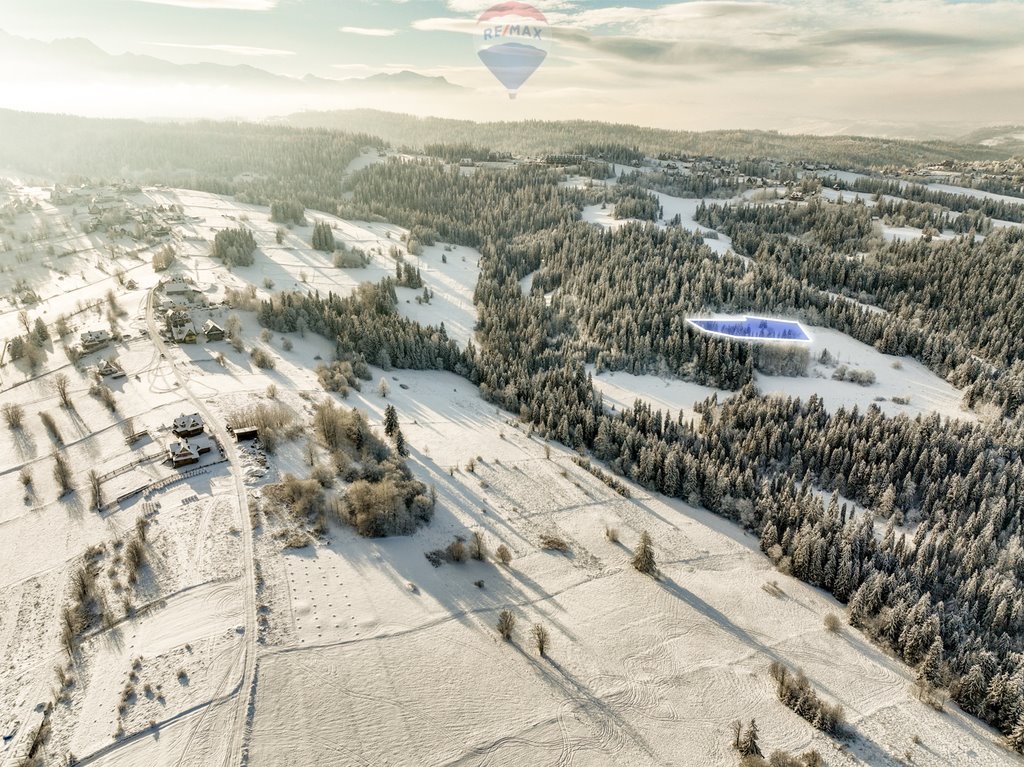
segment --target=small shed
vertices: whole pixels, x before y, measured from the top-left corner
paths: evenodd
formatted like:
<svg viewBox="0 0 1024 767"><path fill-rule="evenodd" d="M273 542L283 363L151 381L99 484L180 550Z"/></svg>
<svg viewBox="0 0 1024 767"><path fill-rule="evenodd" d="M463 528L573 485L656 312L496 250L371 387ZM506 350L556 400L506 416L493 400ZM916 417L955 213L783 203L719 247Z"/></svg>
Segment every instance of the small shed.
<svg viewBox="0 0 1024 767"><path fill-rule="evenodd" d="M238 442L245 441L249 441L257 439L259 435L258 427L254 426L244 426L246 427L233 428L232 431L233 435Z"/></svg>

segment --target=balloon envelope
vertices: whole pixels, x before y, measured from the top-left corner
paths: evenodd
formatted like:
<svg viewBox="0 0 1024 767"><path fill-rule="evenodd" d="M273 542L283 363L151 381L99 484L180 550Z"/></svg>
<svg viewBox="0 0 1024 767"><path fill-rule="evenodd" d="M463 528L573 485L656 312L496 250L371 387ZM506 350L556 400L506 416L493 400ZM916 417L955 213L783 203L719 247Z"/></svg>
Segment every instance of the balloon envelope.
<svg viewBox="0 0 1024 767"><path fill-rule="evenodd" d="M498 80L510 91L517 91L540 66L547 56L547 51L525 44L513 42L506 42L487 48L483 48L478 51L479 58Z"/></svg>
<svg viewBox="0 0 1024 767"><path fill-rule="evenodd" d="M527 81L546 59L550 46L548 22L543 13L527 3L516 0L507 0L491 7L479 16L475 38L477 55L499 82L508 90L511 97Z"/></svg>

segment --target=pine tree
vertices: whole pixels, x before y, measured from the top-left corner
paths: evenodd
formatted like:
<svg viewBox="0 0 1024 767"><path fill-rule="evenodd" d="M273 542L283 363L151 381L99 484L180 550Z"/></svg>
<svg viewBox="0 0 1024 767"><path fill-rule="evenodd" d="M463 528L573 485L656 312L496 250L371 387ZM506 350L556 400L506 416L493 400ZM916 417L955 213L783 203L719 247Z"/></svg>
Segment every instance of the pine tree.
<svg viewBox="0 0 1024 767"><path fill-rule="evenodd" d="M49 338L49 332L44 321L38 316L35 321L32 333L32 342L37 346L41 347Z"/></svg>
<svg viewBox="0 0 1024 767"><path fill-rule="evenodd" d="M312 245L314 249L324 252L334 252L336 245L332 229L327 222L319 221L314 226L312 237Z"/></svg>
<svg viewBox="0 0 1024 767"><path fill-rule="evenodd" d="M933 641L919 669L918 675L918 679L924 680L933 685L939 685L941 680L942 665L943 659L943 644L941 638L936 637Z"/></svg>
<svg viewBox="0 0 1024 767"><path fill-rule="evenodd" d="M758 741L758 736L759 732L756 724L756 720L751 719L750 723L743 735L740 742L740 753L744 756L761 756L761 751Z"/></svg>
<svg viewBox="0 0 1024 767"><path fill-rule="evenodd" d="M1024 713L1022 713L1018 719L1016 724L1007 739L1008 744L1011 748L1019 753L1024 754Z"/></svg>
<svg viewBox="0 0 1024 767"><path fill-rule="evenodd" d="M986 683L983 670L979 665L974 664L959 684L956 691L956 698L967 711L978 713L980 706L984 700L986 688Z"/></svg>
<svg viewBox="0 0 1024 767"><path fill-rule="evenodd" d="M651 537L645 529L641 534L632 562L635 569L644 574L653 574L656 570L656 564Z"/></svg>
<svg viewBox="0 0 1024 767"><path fill-rule="evenodd" d="M409 452L405 438L400 429L401 428L396 428L393 437L396 452L402 457L408 457Z"/></svg>
<svg viewBox="0 0 1024 767"><path fill-rule="evenodd" d="M11 360L18 360L25 356L25 341L23 336L17 335L10 339L8 349L9 355Z"/></svg>
<svg viewBox="0 0 1024 767"><path fill-rule="evenodd" d="M399 428L397 412L394 406L390 404L385 407L385 409L383 422L385 434L388 438L392 437Z"/></svg>

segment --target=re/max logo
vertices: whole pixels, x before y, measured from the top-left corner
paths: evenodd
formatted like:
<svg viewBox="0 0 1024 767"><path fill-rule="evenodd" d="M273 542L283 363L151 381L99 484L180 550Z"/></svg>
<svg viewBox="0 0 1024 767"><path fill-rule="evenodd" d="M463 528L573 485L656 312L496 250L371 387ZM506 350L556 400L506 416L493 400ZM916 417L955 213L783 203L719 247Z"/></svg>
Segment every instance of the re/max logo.
<svg viewBox="0 0 1024 767"><path fill-rule="evenodd" d="M510 24L512 25L500 25L483 29L483 40L489 40L501 37L510 37L514 36L527 37L534 39L541 39L542 27L532 27L528 25Z"/></svg>

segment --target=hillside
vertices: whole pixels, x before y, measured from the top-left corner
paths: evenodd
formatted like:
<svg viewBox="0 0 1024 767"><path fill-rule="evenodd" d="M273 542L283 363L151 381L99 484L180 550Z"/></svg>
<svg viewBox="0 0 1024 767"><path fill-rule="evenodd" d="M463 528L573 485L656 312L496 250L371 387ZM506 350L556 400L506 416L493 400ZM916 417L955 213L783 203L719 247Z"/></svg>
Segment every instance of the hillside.
<svg viewBox="0 0 1024 767"><path fill-rule="evenodd" d="M791 135L775 131L744 130L696 132L663 130L632 125L590 121L570 121L478 122L409 115L371 110L341 110L322 112L303 112L280 118L277 122L303 128L325 128L376 135L397 146L423 147L434 144L465 144L529 156L539 156L577 151L586 146L616 145L635 147L648 154L668 152L720 157L735 160L753 157L769 157L787 161L827 162L842 168L866 168L886 165L905 166L949 160L996 160L1014 156L1014 148L968 141L917 141L838 135Z"/></svg>
<svg viewBox="0 0 1024 767"><path fill-rule="evenodd" d="M48 728L46 754L73 753L80 764L214 763L226 749L249 764L476 764L720 764L729 759L728 723L756 716L765 750L818 751L830 765L1017 764L995 734L949 704L941 714L913 696L913 673L849 627L826 630L825 617L843 610L833 598L771 568L754 537L719 517L627 482L627 499L576 464L575 455L485 402L470 383L452 373L371 370L362 391L327 394L314 369L332 345L312 333L261 334L251 313L241 308L241 347L266 350L275 366L262 369L223 340L177 345L164 341L152 315L161 278L148 264L159 246L126 252L123 271L138 287L124 292L108 269L76 274L111 245L91 237L75 246L75 291L51 288L45 268L32 282L49 319L114 291L122 340L110 348L126 375L113 383L115 412L87 393L96 352L70 365L55 348L36 375L8 363L3 400L28 410L26 428L4 435L2 487L9 497L25 497L4 519L0 636L9 673L0 691L5 710L3 765L20 763L41 720ZM266 209L207 194L146 188L124 198L135 210L176 211L177 262L168 273L189 279L201 298L189 312L198 327L207 316L226 326L231 310L219 305L229 289L261 296L292 289L346 294L389 273L406 230L307 212L307 219L328 222L338 242L372 256L365 268L339 269L309 245L312 225L292 227L279 244ZM292 423L308 423L314 405L327 399L358 409L381 431L387 404L395 407L409 450L409 467L437 496L432 522L411 536L368 541L337 520L313 536L273 500L277 483L325 458L324 448L295 430L285 432L271 454L234 441L223 425L231 413L254 404L285 408ZM471 295L479 253L438 244L410 258L432 294L429 305L412 300L421 291L399 287L399 313L445 327L463 345L472 335ZM805 671L817 690L845 708L850 734L839 741L822 734L776 700L768 665L774 660ZM111 616L80 635L71 663L60 647L60 607L85 551L97 563L92 595ZM226 449L183 471L160 463L172 418L195 410ZM214 231L242 223L256 233L257 249L253 265L228 269L208 255ZM49 476L51 440L35 411L55 414L72 468L72 493L63 496ZM56 228L71 206L49 204L46 190L12 189L40 204L15 225ZM659 573L654 579L631 568L632 550L643 530L651 533ZM480 534L483 559L461 562L431 553ZM119 553L144 529L144 558L133 586ZM103 508L90 508L88 466L101 473ZM502 641L493 625L504 608L517 618L511 641ZM69 376L73 408L61 408L53 382L63 373ZM694 390L662 403L673 411L707 396ZM544 625L550 644L538 657L529 630ZM68 679L48 712L55 664ZM72 322L72 333L95 324L88 309ZM126 445L124 434L146 430L146 441ZM23 494L17 475L31 469L32 484ZM493 560L502 544L511 552L508 565ZM17 330L9 310L4 332Z"/></svg>
<svg viewBox="0 0 1024 767"><path fill-rule="evenodd" d="M389 148L379 137L277 126L155 125L4 114L16 131L0 191L0 490L12 501L0 514L0 654L10 673L0 680L0 767L64 764L613 764L859 765L1015 765L1024 746L1022 551L1021 335L1016 331L1023 204L1006 169L964 166L935 184L785 161L653 156L616 144L537 162L433 146L441 158ZM740 316L800 323L799 342L768 343L705 331L694 320ZM70 143L20 164L12 147L40 147L66 134Z"/></svg>

